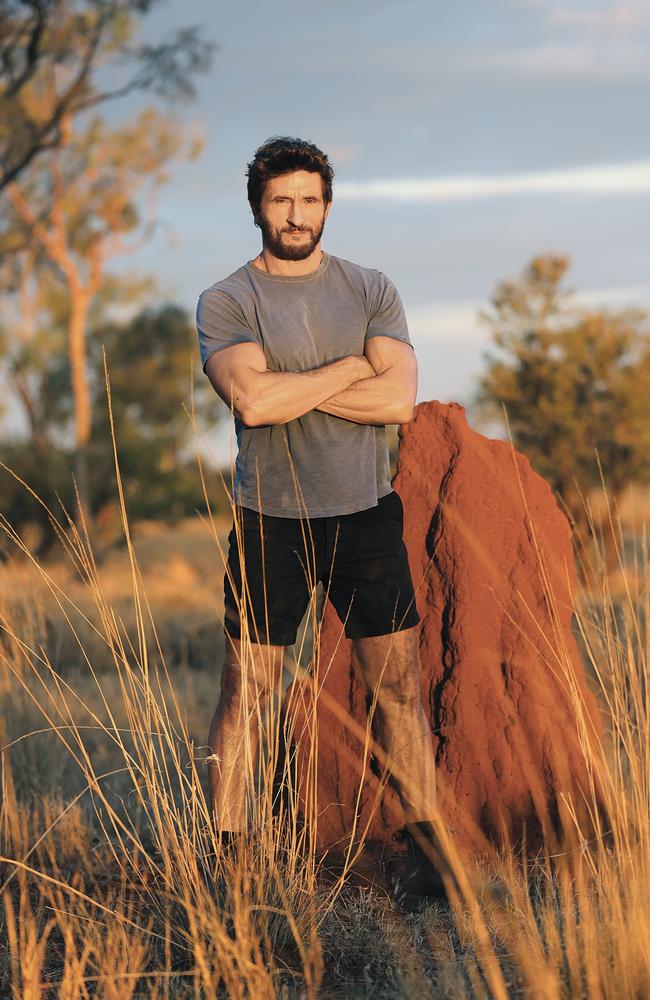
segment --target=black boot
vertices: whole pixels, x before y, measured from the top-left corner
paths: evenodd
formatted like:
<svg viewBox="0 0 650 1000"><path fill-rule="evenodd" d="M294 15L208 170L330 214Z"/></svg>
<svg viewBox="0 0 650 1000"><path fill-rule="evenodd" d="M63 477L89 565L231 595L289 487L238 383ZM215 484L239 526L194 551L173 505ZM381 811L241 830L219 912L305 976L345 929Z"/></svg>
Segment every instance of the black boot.
<svg viewBox="0 0 650 1000"><path fill-rule="evenodd" d="M214 834L217 846L216 851L210 850L204 852L200 858L201 865L206 873L211 872L217 858L224 860L236 861L241 849L242 843L247 839L247 831L238 831L224 830Z"/></svg>
<svg viewBox="0 0 650 1000"><path fill-rule="evenodd" d="M405 823L404 832L407 848L407 863L406 870L400 881L399 890L402 895L412 900L432 898L430 899L447 900L447 894L442 874L450 871L442 853L432 822L427 820Z"/></svg>
<svg viewBox="0 0 650 1000"><path fill-rule="evenodd" d="M219 839L222 850L226 852L236 850L241 842L241 841L246 839L247 833L245 830L239 830L235 831L229 830L222 830L219 835Z"/></svg>
<svg viewBox="0 0 650 1000"><path fill-rule="evenodd" d="M406 873L399 878L398 892L401 887L405 899L415 902L425 899L436 899L450 901L446 886L450 885L457 894L462 895L459 883L447 860L431 821L425 820L405 824L403 829L407 845L407 864ZM503 901L509 897L507 884L498 877L489 880L480 873L465 867L463 878L467 888L474 896Z"/></svg>

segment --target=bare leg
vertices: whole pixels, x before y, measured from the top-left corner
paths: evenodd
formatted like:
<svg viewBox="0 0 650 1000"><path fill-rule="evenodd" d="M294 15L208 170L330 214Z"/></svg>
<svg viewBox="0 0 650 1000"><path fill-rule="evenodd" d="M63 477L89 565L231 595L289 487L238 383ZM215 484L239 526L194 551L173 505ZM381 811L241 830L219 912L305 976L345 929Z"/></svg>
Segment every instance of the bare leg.
<svg viewBox="0 0 650 1000"><path fill-rule="evenodd" d="M226 653L222 671L220 697L210 725L208 741L208 775L212 816L217 830L245 830L247 825L247 798L255 770L259 741L259 724L270 694L281 685L284 647L241 642L226 636Z"/></svg>
<svg viewBox="0 0 650 1000"><path fill-rule="evenodd" d="M436 788L435 759L431 731L421 700L418 649L418 624L412 628L389 634L353 640L354 651L361 673L371 695L378 688L377 701L373 722L373 736L389 757L391 770L390 781L401 799L406 823L431 818L436 812Z"/></svg>

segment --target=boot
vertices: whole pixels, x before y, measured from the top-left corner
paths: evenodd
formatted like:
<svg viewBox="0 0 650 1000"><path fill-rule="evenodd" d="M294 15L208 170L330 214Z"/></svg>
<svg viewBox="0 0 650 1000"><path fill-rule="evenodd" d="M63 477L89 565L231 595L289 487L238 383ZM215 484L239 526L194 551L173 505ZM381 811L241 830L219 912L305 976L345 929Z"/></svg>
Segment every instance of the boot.
<svg viewBox="0 0 650 1000"><path fill-rule="evenodd" d="M406 871L399 881L398 894L410 901L430 899L447 900L447 893L442 875L449 872L449 868L440 849L433 825L430 821L423 820L405 824L404 833L407 846L407 856Z"/></svg>
<svg viewBox="0 0 650 1000"><path fill-rule="evenodd" d="M249 831L245 829L236 831L228 830L223 830L219 838L220 845L219 852L222 857L228 859L235 861L239 856L242 850L249 843Z"/></svg>
<svg viewBox="0 0 650 1000"><path fill-rule="evenodd" d="M405 874L399 879L401 891L407 902L416 902L426 899L435 899L450 902L443 877L444 875L455 890L459 891L458 882L445 858L432 822L427 820L423 820L405 824L404 833L407 844L407 865ZM478 897L482 896L503 902L508 898L508 888L500 878L494 878L488 881L482 874L464 869L464 876L473 894Z"/></svg>
<svg viewBox="0 0 650 1000"><path fill-rule="evenodd" d="M243 842L245 842L247 835L247 831L239 831L223 830L220 834L215 832L215 838L217 842L217 851L205 851L199 859L202 868L206 874L212 870L214 863L217 858L228 860L235 861L239 854Z"/></svg>

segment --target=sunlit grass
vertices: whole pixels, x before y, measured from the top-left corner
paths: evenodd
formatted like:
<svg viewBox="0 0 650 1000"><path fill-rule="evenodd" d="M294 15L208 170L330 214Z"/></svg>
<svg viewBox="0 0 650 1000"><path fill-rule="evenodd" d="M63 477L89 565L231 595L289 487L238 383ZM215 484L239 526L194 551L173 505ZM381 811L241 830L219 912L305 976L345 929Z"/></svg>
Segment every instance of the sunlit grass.
<svg viewBox="0 0 650 1000"><path fill-rule="evenodd" d="M585 753L606 808L607 826L592 801L593 830L583 831L577 803L566 802L567 817L575 816L576 840L562 852L550 847L528 864L511 850L493 854L486 876L486 891L475 894L474 871L464 864L441 820L438 824L449 862L451 907L433 903L418 913L404 913L378 885L360 886L350 878L365 831L354 829L343 870L332 874L314 849L315 807L300 817L292 760L284 760L283 796L275 794L280 739L298 736L282 733L279 695L265 705L243 683L242 729L248 773L250 833L238 857L223 857L209 807L206 732L218 695L221 604L210 605L211 581L188 560L176 587L162 560L144 573L122 493L114 438L124 539L122 579L95 564L91 547L69 520L60 520L61 564L40 564L6 520L1 524L16 553L0 569L2 805L0 814L1 996L21 997L340 997L642 997L650 994L649 911L650 730L648 692L649 553L645 519L624 554L621 518L612 510L610 529L619 546L619 566L607 571L601 541L582 555L584 584L575 599L575 620L586 661L607 722L603 747L589 730L574 688ZM161 635L166 614L190 614L197 605L215 617L213 668L171 671ZM315 590L295 647L285 658L284 685L295 676L303 678L309 706L320 696L328 665L320 660L320 613ZM224 572L226 525L210 515L210 488L200 461L208 512L195 557L202 560L211 545L215 581ZM364 747L361 774L371 753L382 756L371 735L372 704L365 732L349 719ZM256 646L243 617L241 672L248 673ZM318 759L311 755L306 794L314 796ZM255 722L261 737L258 760L244 719ZM313 747L317 719L309 715Z"/></svg>

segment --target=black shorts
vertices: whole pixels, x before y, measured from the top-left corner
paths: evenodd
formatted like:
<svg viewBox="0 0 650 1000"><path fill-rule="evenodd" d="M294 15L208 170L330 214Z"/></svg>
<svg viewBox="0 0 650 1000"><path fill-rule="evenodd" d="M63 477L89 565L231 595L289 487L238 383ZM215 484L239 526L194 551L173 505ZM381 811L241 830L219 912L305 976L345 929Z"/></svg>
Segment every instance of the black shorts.
<svg viewBox="0 0 650 1000"><path fill-rule="evenodd" d="M345 635L351 639L388 634L412 627L420 622L403 536L403 508L400 496L393 491L379 499L377 506L349 514L301 519L260 514L251 508L237 506L247 587L243 589L240 559L234 523L228 536L229 548L224 584L225 604L224 631L232 637L241 638L238 604L245 606L250 642L274 645L292 645L316 584L321 581L345 628Z"/></svg>

